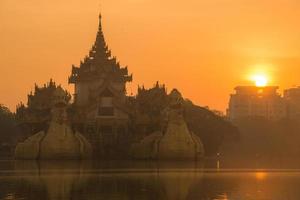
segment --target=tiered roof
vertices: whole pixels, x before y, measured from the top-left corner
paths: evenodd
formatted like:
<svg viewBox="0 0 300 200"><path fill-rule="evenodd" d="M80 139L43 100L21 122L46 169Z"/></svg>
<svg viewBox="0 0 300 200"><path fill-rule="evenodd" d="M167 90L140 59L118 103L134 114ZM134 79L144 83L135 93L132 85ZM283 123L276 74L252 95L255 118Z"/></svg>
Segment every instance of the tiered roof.
<svg viewBox="0 0 300 200"><path fill-rule="evenodd" d="M99 26L97 35L96 40L94 44L89 52L89 55L85 57L83 61L81 61L79 67L72 65L72 73L69 79L69 83L74 83L82 81L98 79L100 78L105 79L109 78L109 79L122 82L128 82L132 81L132 75L128 75L128 71L127 67L122 68L116 58L111 56L111 52L108 47L105 41L104 35L102 29L101 19L101 15L99 15Z"/></svg>

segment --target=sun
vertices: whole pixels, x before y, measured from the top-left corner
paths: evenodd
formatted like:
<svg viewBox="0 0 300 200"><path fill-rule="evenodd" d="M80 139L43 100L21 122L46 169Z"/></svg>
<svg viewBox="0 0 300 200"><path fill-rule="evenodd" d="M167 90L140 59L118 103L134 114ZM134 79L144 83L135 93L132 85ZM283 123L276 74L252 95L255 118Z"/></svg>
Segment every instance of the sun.
<svg viewBox="0 0 300 200"><path fill-rule="evenodd" d="M256 85L256 87L265 87L269 85L271 81L272 82L273 82L272 77L273 79L273 73L275 69L274 65L270 63L263 63L259 64L256 64L248 67L249 70L247 74L247 79Z"/></svg>
<svg viewBox="0 0 300 200"><path fill-rule="evenodd" d="M268 82L268 78L267 75L263 74L256 74L251 77L252 81L254 81L256 86L259 87L263 87L267 86Z"/></svg>

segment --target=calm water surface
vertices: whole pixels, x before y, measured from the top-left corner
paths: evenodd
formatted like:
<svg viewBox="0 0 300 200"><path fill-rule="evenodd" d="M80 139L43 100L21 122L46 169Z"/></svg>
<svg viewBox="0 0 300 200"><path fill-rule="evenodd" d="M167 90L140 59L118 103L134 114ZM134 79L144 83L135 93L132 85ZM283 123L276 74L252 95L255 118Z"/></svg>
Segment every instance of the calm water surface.
<svg viewBox="0 0 300 200"><path fill-rule="evenodd" d="M290 200L300 200L300 171L296 168L283 169L279 167L275 169L248 169L244 167L240 168L217 168L218 164L213 161L209 163L169 162L160 163L156 162L130 162L126 161L120 162L115 161L98 163L84 162L28 162L0 161L0 199L6 199L41 200L45 199L56 200L81 200L85 199L90 200L103 199L107 200L114 199L135 199L139 200L148 199L162 199L179 200L183 199L200 200Z"/></svg>

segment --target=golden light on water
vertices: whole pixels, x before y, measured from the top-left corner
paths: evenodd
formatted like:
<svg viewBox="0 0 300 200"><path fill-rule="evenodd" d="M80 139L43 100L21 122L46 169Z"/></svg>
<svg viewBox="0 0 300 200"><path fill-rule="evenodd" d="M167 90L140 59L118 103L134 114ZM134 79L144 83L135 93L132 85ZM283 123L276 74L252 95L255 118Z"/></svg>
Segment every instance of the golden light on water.
<svg viewBox="0 0 300 200"><path fill-rule="evenodd" d="M262 172L258 172L254 174L256 175L255 176L257 180L264 180L266 178L267 174L268 173Z"/></svg>

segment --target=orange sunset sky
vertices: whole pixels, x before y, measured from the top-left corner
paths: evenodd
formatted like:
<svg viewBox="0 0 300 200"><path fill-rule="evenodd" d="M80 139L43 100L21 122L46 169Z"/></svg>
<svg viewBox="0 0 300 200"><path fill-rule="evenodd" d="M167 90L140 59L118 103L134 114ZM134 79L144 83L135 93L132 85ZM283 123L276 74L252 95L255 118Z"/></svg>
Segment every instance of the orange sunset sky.
<svg viewBox="0 0 300 200"><path fill-rule="evenodd" d="M135 92L138 84L143 84L147 87L152 86L157 80L166 84L168 89L177 88L182 92L185 97L200 105L220 110L225 111L230 94L235 86L253 84L248 77L256 73L263 73L268 75L270 85L278 85L282 89L300 84L300 0L294 0L145 0L101 0L101 7L103 28L108 46L123 66L128 65L129 71L133 74L134 82L128 86L128 93ZM67 79L70 74L72 64L77 65L87 54L95 39L98 26L98 16L100 9L100 0L0 0L0 103L5 105L14 110L17 103L21 101L26 102L26 95L32 90L34 83L42 84L52 78L73 93L73 87L67 84Z"/></svg>

